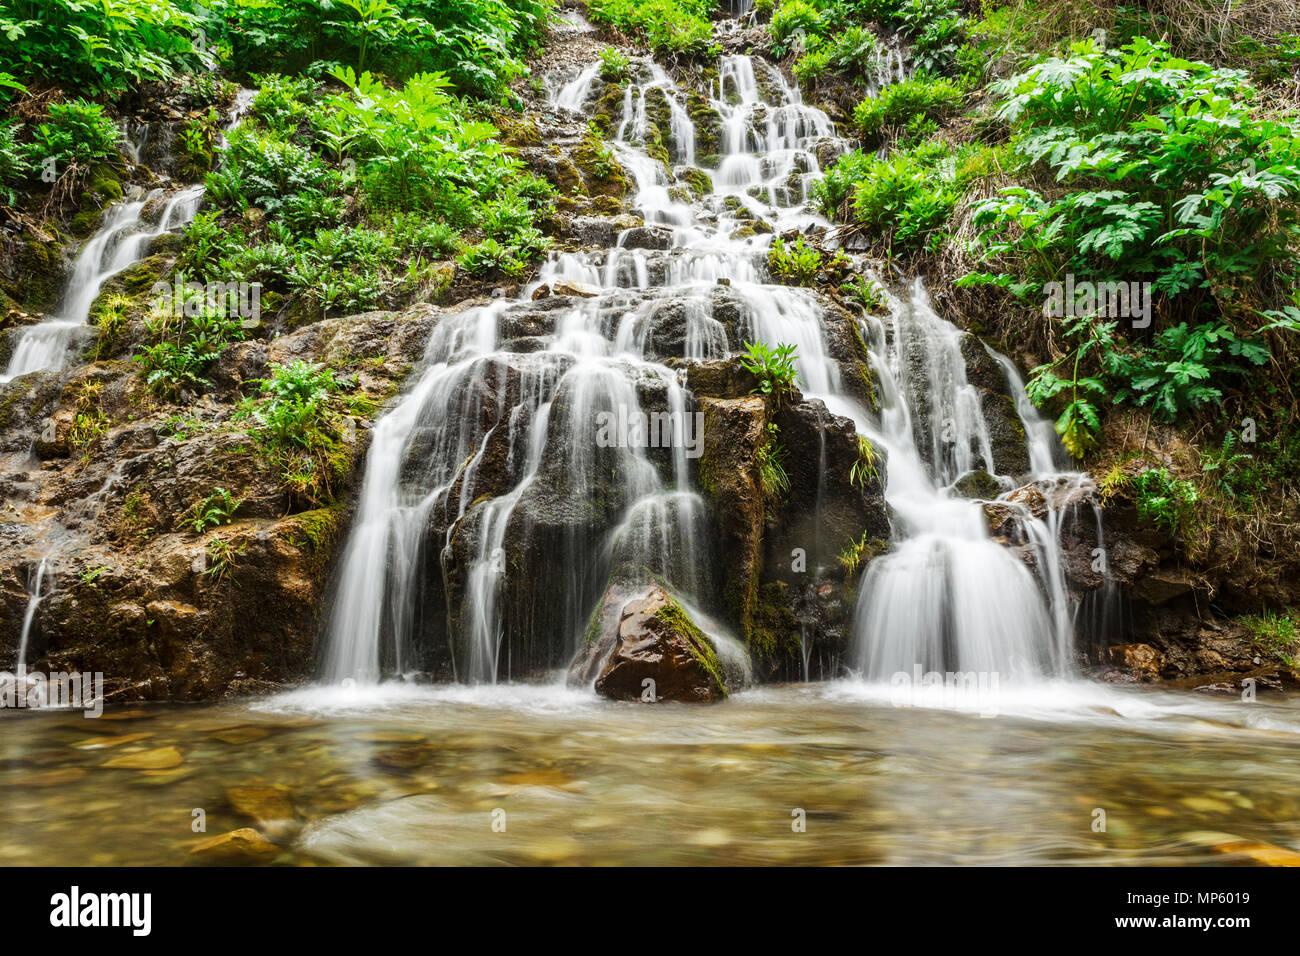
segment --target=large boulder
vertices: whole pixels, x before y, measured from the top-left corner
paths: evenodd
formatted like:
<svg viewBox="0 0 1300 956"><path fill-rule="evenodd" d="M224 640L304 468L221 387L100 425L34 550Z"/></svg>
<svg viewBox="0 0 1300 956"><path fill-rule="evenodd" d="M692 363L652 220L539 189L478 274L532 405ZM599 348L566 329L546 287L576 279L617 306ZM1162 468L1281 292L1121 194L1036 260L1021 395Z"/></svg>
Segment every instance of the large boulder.
<svg viewBox="0 0 1300 956"><path fill-rule="evenodd" d="M712 642L690 619L683 607L659 585L651 585L628 596L624 590L612 586L594 615L586 646L570 667L570 681L583 684L594 679L595 692L614 700L670 701L706 703L722 700L727 694L723 670Z"/></svg>

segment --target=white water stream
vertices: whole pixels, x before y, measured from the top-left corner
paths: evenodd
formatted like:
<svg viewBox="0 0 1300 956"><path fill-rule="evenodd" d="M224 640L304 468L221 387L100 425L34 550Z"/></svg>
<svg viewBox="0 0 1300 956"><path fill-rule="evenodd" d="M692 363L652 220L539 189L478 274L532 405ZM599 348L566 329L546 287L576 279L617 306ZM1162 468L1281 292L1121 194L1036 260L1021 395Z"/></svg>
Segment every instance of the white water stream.
<svg viewBox="0 0 1300 956"><path fill-rule="evenodd" d="M656 390L674 412L692 407L676 376L648 347L656 316L670 302L681 303L687 328L680 357L705 360L741 350L743 340L795 344L801 390L852 421L887 457L886 486L895 532L894 550L871 563L859 590L856 663L871 680L914 669L975 670L1043 677L1068 673L1073 620L1058 556L1059 506L1036 518L1027 506L1012 504L1036 570L990 538L980 503L955 496L951 484L973 468L995 472L990 433L960 350L962 332L932 312L920 283L882 319L862 322L883 402L878 416L846 394L828 348L821 304L808 290L772 284L765 269L770 236L742 228L760 217L777 231L829 225L808 206L808 184L820 172L817 154L842 148L832 123L767 64L747 56L724 56L708 100L720 119L720 150L712 194L696 202L685 196L677 173L698 161L700 135L689 115L687 96L659 65L637 60L635 79L625 84L611 148L635 184L634 208L648 224L671 232L665 249L630 248L628 232L604 253L555 253L519 301L526 302L539 285L569 280L595 287L558 310L545 350L515 353L498 331L514 303L502 302L442 321L430 339L423 374L375 428L356 522L345 551L326 640L325 679L369 682L418 670L412 647L440 632L455 650L458 679L494 683L522 673L538 660L510 661L506 606L537 583L519 579L514 559L530 547L531 509L554 494L557 472L568 508L608 493L608 471L623 492L617 516L547 556L565 569L531 602L562 608L563 633L542 636L562 647L546 660L563 667L621 549L692 598L700 598L704 502L689 484L687 462L679 447L666 477L642 448L620 448L613 459L595 447L592 419L602 410L642 410L642 393ZM1056 471L1054 435L1025 399L1013 366L1002 359L1029 444L1032 474L1000 476L1006 489L1029 480L1086 491L1085 477ZM595 65L552 84L552 105L582 113L604 88ZM729 286L742 315L735 342L712 314L719 281ZM507 430L508 487L480 488L480 472ZM648 138L665 99L672 168L648 153ZM444 537L430 543L430 528L441 514ZM454 600L429 602L439 587ZM917 429L922 413L935 425ZM446 616L431 628L428 613Z"/></svg>
<svg viewBox="0 0 1300 956"><path fill-rule="evenodd" d="M148 255L152 243L165 233L180 231L192 221L202 202L204 186L196 185L168 192L162 189L143 190L133 186L131 197L109 206L99 228L85 243L75 258L58 311L40 322L20 331L7 367L0 377L1 384L34 371L63 369L75 331L87 325L94 302L108 280ZM225 132L235 127L254 94L253 90L239 90ZM166 199L152 224L143 217L147 209L165 194ZM139 155L138 145L127 143L125 147L130 155ZM224 147L224 136L217 146Z"/></svg>

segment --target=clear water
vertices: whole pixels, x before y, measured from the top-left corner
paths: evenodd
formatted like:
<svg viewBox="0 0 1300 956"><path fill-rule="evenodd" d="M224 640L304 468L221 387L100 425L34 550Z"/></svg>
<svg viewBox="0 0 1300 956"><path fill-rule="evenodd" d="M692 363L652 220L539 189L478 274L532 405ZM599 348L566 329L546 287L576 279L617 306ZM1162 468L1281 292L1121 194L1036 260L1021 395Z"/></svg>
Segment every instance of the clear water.
<svg viewBox="0 0 1300 956"><path fill-rule="evenodd" d="M8 712L0 748L0 861L8 864L179 865L192 863L190 848L215 834L253 823L230 808L226 788L268 784L284 786L296 819L274 831L283 864L1223 864L1254 862L1228 851L1236 840L1300 850L1300 706L1287 701L1248 704L1136 687L1060 684L999 701L1000 716L890 705L887 688L839 682L746 691L714 707L618 704L557 686L373 686L348 691L313 689L255 702L108 710L103 720L56 712ZM175 745L184 762L153 772L104 767L115 756ZM195 807L207 812L207 833L190 830ZM806 833L791 830L794 810L806 810ZM1092 831L1096 808L1106 810L1106 833ZM493 810L505 810L505 833L492 831Z"/></svg>

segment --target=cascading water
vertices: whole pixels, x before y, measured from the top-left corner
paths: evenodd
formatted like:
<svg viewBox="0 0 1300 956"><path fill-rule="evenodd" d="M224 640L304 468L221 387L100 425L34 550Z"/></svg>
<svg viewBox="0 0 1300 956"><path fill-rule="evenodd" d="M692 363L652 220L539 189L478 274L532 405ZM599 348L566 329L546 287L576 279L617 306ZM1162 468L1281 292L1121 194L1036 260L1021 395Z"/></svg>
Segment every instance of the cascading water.
<svg viewBox="0 0 1300 956"><path fill-rule="evenodd" d="M654 410L687 418L693 399L663 360L721 358L749 341L795 344L801 390L852 421L888 454L888 501L895 515L896 550L869 565L858 616L863 669L872 678L921 664L1051 674L1067 668L1070 620L1055 539L1060 529L1011 501L1039 573L989 537L980 505L951 495L949 485L975 467L996 471L988 428L965 374L958 330L931 312L920 289L885 322L866 327L884 403L878 419L845 391L827 341L823 308L813 291L771 284L765 269L770 236L751 227L759 220L776 232L828 225L806 202L819 159L844 150L832 123L774 69L748 56L724 56L707 100L717 117L714 192L694 202L681 187L681 170L697 162L701 139L683 93L661 66L640 60L623 90L610 146L635 184L634 206L648 227L671 235L656 251L622 233L604 252L555 253L518 300L472 310L436 326L417 382L375 428L356 522L346 547L325 642L324 678L370 681L421 670L420 644L444 640L457 678L484 683L567 662L610 575L628 567L650 570L700 607L710 603L705 504L691 486L689 461L679 446L665 458L633 443L602 449L592 423L602 412L632 418ZM588 295L557 302L544 348L515 351L508 330L535 291L567 283L592 287ZM578 112L604 89L596 66L552 85L551 105ZM1056 480L1053 446L1017 386L1037 477ZM665 309L678 307L686 331L670 356L663 353L655 325ZM713 314L720 284L737 314L733 339ZM652 124L666 139L669 163L650 154ZM951 437L917 422L950 422ZM545 547L545 563L529 558Z"/></svg>
<svg viewBox="0 0 1300 956"><path fill-rule="evenodd" d="M507 612L531 582L518 579L514 557L550 528L537 510L573 512L572 526L556 537L559 591L537 596L560 611L535 613L563 633L550 636L563 647L545 660L563 667L610 575L649 571L689 601L707 603L712 568L701 532L707 517L704 500L692 489L686 442L655 450L635 441L602 448L592 422L604 412L621 422L652 413L689 426L693 402L651 338L657 315L680 305L686 329L678 358L719 358L740 347L713 316L713 294L725 280L738 303L742 337L798 343L800 366L813 391L836 401L837 372L826 356L815 299L810 292L766 284L767 238L744 234L743 225L758 215L784 229L812 221L803 210L807 178L818 170L814 145L834 132L824 114L806 107L775 71L744 57L726 57L713 99L725 125L717 193L697 204L685 199L669 166L647 154L650 104L666 105L673 163L680 168L696 162L696 133L684 96L661 66L638 61L639 80L626 84L611 146L636 185L634 205L647 224L672 231L668 249L628 248L626 231L605 253L555 253L520 301L541 286L573 282L593 285L600 294L575 299L554 312L554 330L543 352L510 352L498 329L509 320L511 303L500 303L442 322L428 345L424 371L402 401L376 426L356 523L345 551L326 641L324 678L370 680L408 670L416 637L428 634L430 613L443 615L458 678L484 683L509 677L517 663L503 657ZM552 105L580 112L600 84L595 66L552 88ZM777 102L765 102L754 70L761 68ZM716 629L711 629L725 658L738 649ZM590 521L589 501L602 501L605 510ZM504 456L507 488L494 476ZM432 542L429 527L445 529Z"/></svg>
<svg viewBox="0 0 1300 956"><path fill-rule="evenodd" d="M989 425L976 388L968 382L961 332L934 313L919 279L907 301L892 300L888 318L867 323L873 363L882 392L880 423L867 434L887 452L886 496L895 529L894 550L870 563L861 584L856 623L861 671L871 681L914 672L975 672L1027 679L1067 675L1071 669L1073 619L1060 556L1061 524L1066 505L1086 496L1092 485L1085 475L1058 471L1059 451L1049 424L1029 404L1014 365L996 354L1026 434L1030 475L1000 475ZM1007 489L1030 479L1042 491L1043 515L1038 515L1010 489L997 496L997 503L1010 512L1036 571L990 536L982 501L969 499L954 491L954 484L974 470L984 470Z"/></svg>
<svg viewBox="0 0 1300 956"><path fill-rule="evenodd" d="M22 625L15 669L16 678L21 682L26 674L26 658L29 641L36 613L44 593L43 588L47 571L48 557L42 559L36 571L29 590L29 598Z"/></svg>
<svg viewBox="0 0 1300 956"><path fill-rule="evenodd" d="M5 373L0 374L0 384L37 370L63 368L73 335L87 323L93 303L108 280L147 255L152 242L164 234L182 229L193 219L202 202L204 186L196 185L171 192L165 200L155 222L151 225L143 217L147 209L164 194L163 190L133 190L132 197L110 206L99 229L85 244L74 261L59 310L55 315L20 332ZM240 90L225 132L235 126L254 94L253 90ZM128 154L139 156L139 145L127 143ZM217 146L224 147L224 136Z"/></svg>

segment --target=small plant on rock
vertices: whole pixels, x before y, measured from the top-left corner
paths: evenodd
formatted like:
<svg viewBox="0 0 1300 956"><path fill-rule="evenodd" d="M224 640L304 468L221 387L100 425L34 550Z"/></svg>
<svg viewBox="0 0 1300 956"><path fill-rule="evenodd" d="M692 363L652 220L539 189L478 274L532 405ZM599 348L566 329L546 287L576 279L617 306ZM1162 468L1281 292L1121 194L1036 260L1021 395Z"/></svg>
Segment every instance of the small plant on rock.
<svg viewBox="0 0 1300 956"><path fill-rule="evenodd" d="M815 281L818 273L822 266L822 258L820 252L806 244L803 238L799 238L792 246L779 238L773 241L769 251L768 264L770 271L785 284L801 286L811 286Z"/></svg>
<svg viewBox="0 0 1300 956"><path fill-rule="evenodd" d="M753 343L746 342L745 346L747 351L747 359L741 364L759 379L759 387L753 390L773 397L779 406L783 396L793 393L797 377L795 366L795 345L781 344L774 349L761 342Z"/></svg>
<svg viewBox="0 0 1300 956"><path fill-rule="evenodd" d="M185 521L195 533L201 533L210 527L216 527L230 523L243 500L234 498L228 490L218 487L213 493L194 505L190 516Z"/></svg>

